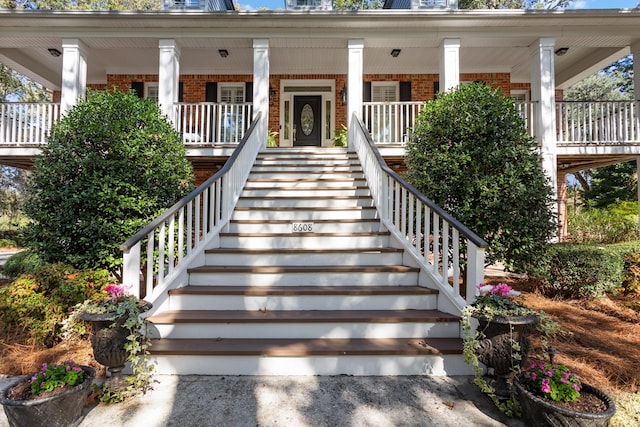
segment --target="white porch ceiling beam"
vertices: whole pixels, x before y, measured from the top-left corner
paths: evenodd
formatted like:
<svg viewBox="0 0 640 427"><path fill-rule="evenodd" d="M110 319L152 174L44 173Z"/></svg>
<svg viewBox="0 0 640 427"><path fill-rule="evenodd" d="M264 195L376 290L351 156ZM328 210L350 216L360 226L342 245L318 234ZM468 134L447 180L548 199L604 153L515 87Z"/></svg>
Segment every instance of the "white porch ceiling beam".
<svg viewBox="0 0 640 427"><path fill-rule="evenodd" d="M54 71L47 67L42 63L35 60L17 49L11 48L0 49L0 62L12 69L24 75L34 81L48 88L55 89L60 89L60 76L59 72ZM60 66L62 66L62 58L59 58L60 62Z"/></svg>

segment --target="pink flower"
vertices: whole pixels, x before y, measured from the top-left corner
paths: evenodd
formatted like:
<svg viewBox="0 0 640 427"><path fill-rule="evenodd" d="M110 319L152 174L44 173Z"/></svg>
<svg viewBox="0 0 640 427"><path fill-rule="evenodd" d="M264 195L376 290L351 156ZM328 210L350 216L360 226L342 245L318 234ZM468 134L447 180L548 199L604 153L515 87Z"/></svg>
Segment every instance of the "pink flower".
<svg viewBox="0 0 640 427"><path fill-rule="evenodd" d="M550 393L551 391L551 389L549 383L549 379L546 378L542 380L542 385L541 390L545 393Z"/></svg>
<svg viewBox="0 0 640 427"><path fill-rule="evenodd" d="M531 379L535 381L537 378L537 374L533 372L531 374Z"/></svg>
<svg viewBox="0 0 640 427"><path fill-rule="evenodd" d="M580 387L576 384L572 384L572 387L575 389L573 390L580 391Z"/></svg>

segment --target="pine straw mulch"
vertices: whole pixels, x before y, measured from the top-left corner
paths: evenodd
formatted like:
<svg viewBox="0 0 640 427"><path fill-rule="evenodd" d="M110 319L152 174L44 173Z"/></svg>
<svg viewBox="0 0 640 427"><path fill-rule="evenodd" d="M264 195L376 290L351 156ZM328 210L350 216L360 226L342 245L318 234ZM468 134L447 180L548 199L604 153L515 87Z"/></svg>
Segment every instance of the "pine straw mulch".
<svg viewBox="0 0 640 427"><path fill-rule="evenodd" d="M492 277L488 282L506 282L524 293L526 304L531 308L542 310L559 323L562 330L568 332L554 339L550 344L561 352L554 358L556 362L566 364L586 382L603 390L613 392L621 391L634 393L640 391L640 313L624 306L625 302L640 304L640 294L624 297L606 297L601 299L560 301L543 297L535 291L535 282L524 279L496 278ZM78 363L96 368L97 377L104 377L104 368L93 360L91 346L88 340L74 343L62 342L51 348L40 345L28 344L24 335L3 332L0 324L0 374L11 375L26 375L37 371L43 362L59 362L72 358ZM540 354L540 350L535 348L538 343L534 340L531 354Z"/></svg>
<svg viewBox="0 0 640 427"><path fill-rule="evenodd" d="M543 311L559 324L562 333L550 342L550 346L558 350L561 354L555 355L554 362L565 364L585 382L602 390L614 393L619 392L636 393L640 391L640 313L624 305L629 303L637 305L640 301L640 294L606 297L598 299L558 300L547 298L536 292L535 282L524 279L508 279L502 280L522 292L527 306L534 309ZM540 355L539 343L534 339L531 354Z"/></svg>

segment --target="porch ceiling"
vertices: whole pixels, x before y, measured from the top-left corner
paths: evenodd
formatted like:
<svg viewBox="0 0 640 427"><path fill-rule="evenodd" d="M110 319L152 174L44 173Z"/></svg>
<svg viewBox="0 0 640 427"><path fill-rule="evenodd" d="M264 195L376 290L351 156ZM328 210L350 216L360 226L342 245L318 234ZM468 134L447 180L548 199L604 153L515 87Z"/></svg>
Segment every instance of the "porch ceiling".
<svg viewBox="0 0 640 427"><path fill-rule="evenodd" d="M0 11L0 61L53 89L60 89L62 57L51 57L47 48L61 49L62 38L80 38L88 47L88 83L106 83L106 74L158 74L158 40L166 38L176 39L182 51L180 68L182 74L251 74L253 70L252 39L267 38L270 42L270 70L272 74L347 74L347 41L352 38L364 39L364 72L368 74L415 73L439 73L439 46L444 38L452 37L461 39L460 64L462 73L483 72L509 72L514 82L529 82L530 47L539 37L554 37L557 47L569 47L568 54L556 58L556 83L563 89L585 75L627 54L631 44L640 42L640 12L620 11L571 11L548 13L513 11L469 11L420 13L403 11L381 11L349 13L330 12L318 13L257 12L231 14L169 13L59 13ZM403 50L397 58L390 57L390 50L397 48ZM228 49L228 58L219 58L218 49Z"/></svg>

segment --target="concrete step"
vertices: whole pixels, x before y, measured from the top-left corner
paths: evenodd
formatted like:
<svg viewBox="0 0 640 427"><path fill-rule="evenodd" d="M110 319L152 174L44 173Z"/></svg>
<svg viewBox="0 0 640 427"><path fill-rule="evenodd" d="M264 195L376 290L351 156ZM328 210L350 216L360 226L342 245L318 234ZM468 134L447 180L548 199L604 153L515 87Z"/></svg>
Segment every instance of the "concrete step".
<svg viewBox="0 0 640 427"><path fill-rule="evenodd" d="M274 339L307 338L361 339L366 338L418 338L422 337L441 338L459 336L459 318L436 310L292 310L280 311L258 310L253 311L239 310L170 310L149 317L149 321L153 323L154 335L163 338L178 338L182 339L195 338L203 339L232 338L269 338Z"/></svg>
<svg viewBox="0 0 640 427"><path fill-rule="evenodd" d="M346 265L397 265L402 264L403 250L392 248L325 249L327 250L297 248L291 249L248 249L216 248L205 251L205 263L209 266L272 266L295 265L302 262L307 266Z"/></svg>
<svg viewBox="0 0 640 427"><path fill-rule="evenodd" d="M291 310L330 310L338 308L344 310L387 310L428 309L433 310L437 308L437 291L415 286L389 286L383 285L355 286L216 286L187 286L169 291L170 299L169 306L170 310L246 310L251 311L266 310L270 311Z"/></svg>
<svg viewBox="0 0 640 427"><path fill-rule="evenodd" d="M326 220L320 220L311 222L303 219L297 221L295 218L291 220L234 220L230 221L228 232L233 233L291 233L295 234L299 232L320 233L347 233L352 232L356 233L373 232L379 231L381 227L380 221L376 219Z"/></svg>
<svg viewBox="0 0 640 427"><path fill-rule="evenodd" d="M254 208L271 207L276 207L280 208L285 207L315 207L319 208L330 207L373 206L373 199L369 196L340 196L330 197L322 196L292 197L283 196L281 197L251 197L241 196L237 203L237 207L250 207Z"/></svg>
<svg viewBox="0 0 640 427"><path fill-rule="evenodd" d="M263 249L268 249L272 248L281 249L291 248L314 249L349 248L374 247L385 247L389 246L390 236L389 232L369 232L367 233L300 233L296 234L290 233L220 233L220 247L224 248Z"/></svg>
<svg viewBox="0 0 640 427"><path fill-rule="evenodd" d="M376 208L372 206L317 207L263 207L259 208L246 206L237 206L232 215L232 220L271 220L294 219L302 221L356 219L369 219L378 218Z"/></svg>
<svg viewBox="0 0 640 427"><path fill-rule="evenodd" d="M208 375L363 375L369 376L392 375L473 375L472 371L464 361L462 354L462 340L458 338L334 339L283 339L279 340L259 338L255 339L158 339L152 341L151 354L156 363L155 370L161 374Z"/></svg>
<svg viewBox="0 0 640 427"><path fill-rule="evenodd" d="M330 266L305 266L295 265L293 266L205 266L189 269L189 285L213 285L222 283L226 285L279 286L328 286L337 285L362 286L383 284L389 286L417 286L419 269L402 265L380 266L350 266L346 265Z"/></svg>

